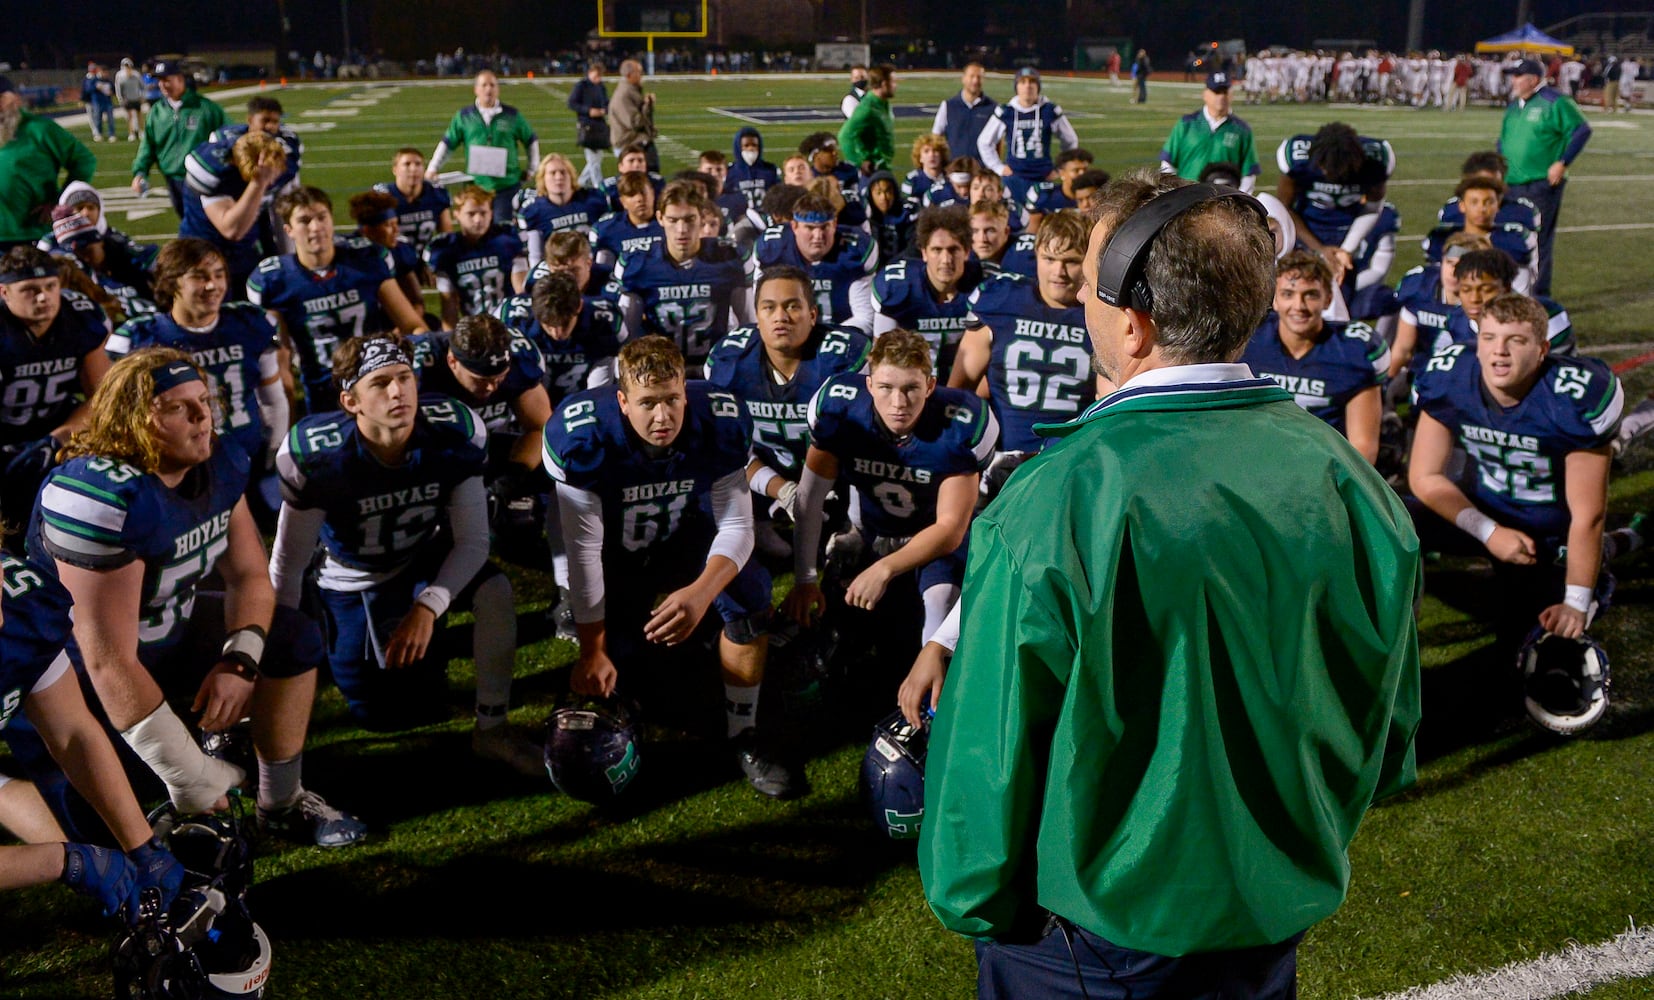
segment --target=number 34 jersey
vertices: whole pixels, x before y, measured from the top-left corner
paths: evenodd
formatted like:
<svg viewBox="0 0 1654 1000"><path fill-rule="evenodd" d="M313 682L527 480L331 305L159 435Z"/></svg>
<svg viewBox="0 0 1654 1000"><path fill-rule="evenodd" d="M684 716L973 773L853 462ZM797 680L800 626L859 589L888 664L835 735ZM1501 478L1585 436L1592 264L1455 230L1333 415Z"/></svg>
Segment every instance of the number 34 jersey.
<svg viewBox="0 0 1654 1000"><path fill-rule="evenodd" d="M1496 520L1534 535L1553 536L1565 533L1570 522L1564 487L1564 461L1567 453L1601 447L1613 439L1624 408L1624 390L1607 365L1592 358L1548 356L1542 364L1537 382L1524 399L1511 408L1500 407L1485 391L1475 350L1465 344L1452 344L1435 354L1414 381L1415 403L1449 430L1477 463L1474 503Z"/></svg>
<svg viewBox="0 0 1654 1000"><path fill-rule="evenodd" d="M559 484L594 493L602 500L605 559L619 555L639 557L652 548L669 542L689 520L706 525L711 516L710 503L713 483L747 466L753 425L745 409L735 397L696 379L686 382L687 403L679 436L657 458L631 430L612 387L600 387L569 395L545 427L544 466Z"/></svg>
<svg viewBox="0 0 1654 1000"><path fill-rule="evenodd" d="M403 464L390 468L379 461L360 439L355 418L341 411L307 416L293 427L278 453L277 465L284 502L298 509L323 509L327 514L320 537L328 555L319 579L326 589L350 592L368 589L404 568L424 546L446 532L446 507L456 486L483 473L486 457L487 431L480 418L460 401L434 394L419 397L419 411Z"/></svg>
<svg viewBox="0 0 1654 1000"><path fill-rule="evenodd" d="M952 475L981 472L992 456L998 429L991 411L973 392L938 387L926 402L914 431L901 441L891 436L876 413L866 376L849 372L828 378L810 405L812 445L837 457L840 474L855 487L859 496L859 525L877 537L906 538L935 523L939 491L942 481Z"/></svg>

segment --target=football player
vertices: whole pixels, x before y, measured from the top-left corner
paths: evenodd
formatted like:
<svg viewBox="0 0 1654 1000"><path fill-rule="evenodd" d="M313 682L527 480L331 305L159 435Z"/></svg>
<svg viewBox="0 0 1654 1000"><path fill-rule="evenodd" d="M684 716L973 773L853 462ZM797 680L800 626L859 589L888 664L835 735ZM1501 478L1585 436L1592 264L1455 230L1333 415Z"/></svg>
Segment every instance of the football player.
<svg viewBox="0 0 1654 1000"><path fill-rule="evenodd" d="M879 334L899 327L920 333L929 343L937 365L936 377L947 380L967 324L968 299L983 279L982 266L971 257L970 218L963 207L921 210L916 225L916 243L919 249L919 261L901 257L883 268L873 282L874 330Z"/></svg>
<svg viewBox="0 0 1654 1000"><path fill-rule="evenodd" d="M221 445L240 447L255 472L266 469L289 426L289 401L283 385L277 329L255 304L225 301L229 283L225 261L218 248L203 240L183 237L164 246L155 264L156 296L165 310L124 323L107 341L106 353L116 360L142 347L161 346L184 351L201 370L214 399L213 423Z"/></svg>
<svg viewBox="0 0 1654 1000"><path fill-rule="evenodd" d="M1518 223L1524 230L1537 231L1540 224L1539 212L1532 202L1521 196L1512 197L1507 189L1501 196L1494 224L1502 228L1507 223ZM1480 176L1488 177L1504 182L1509 163L1498 151L1479 151L1468 156L1461 166L1461 177ZM1437 225L1451 229L1463 225L1463 210L1456 196L1448 200L1438 212ZM1436 246L1438 253L1440 248L1439 242Z"/></svg>
<svg viewBox="0 0 1654 1000"><path fill-rule="evenodd" d="M575 172L571 162L562 154L552 153L543 157L536 171L534 187L518 192L514 209L516 227L526 246L531 267L543 258L545 240L554 233L569 230L585 234L609 211L608 200L601 192L577 186Z"/></svg>
<svg viewBox="0 0 1654 1000"><path fill-rule="evenodd" d="M702 212L711 207L698 183L674 182L664 192L656 215L665 237L657 244L621 260L617 280L622 290L619 308L626 340L659 333L676 343L690 369L698 373L713 345L731 328L750 321L750 295L742 263L733 249L701 235Z"/></svg>
<svg viewBox="0 0 1654 1000"><path fill-rule="evenodd" d="M897 329L881 335L872 346L866 372L834 375L821 386L810 405L810 445L798 487L794 555L795 583L784 604L785 613L802 625L811 625L825 605L817 571L822 512L828 490L841 474L856 491L851 530L829 548L859 555L867 564L849 580L845 601L851 607L868 611L877 606L894 580L911 572L925 611L921 639L928 641L958 597L964 568L964 542L979 489L979 475L987 464L1000 431L989 407L972 392L936 386L928 344L918 333Z"/></svg>
<svg viewBox="0 0 1654 1000"><path fill-rule="evenodd" d="M880 262L876 242L862 231L840 226L832 203L818 194L808 194L795 202L791 223L769 227L759 241L752 258L755 276L764 269L781 264L798 267L810 272L823 322L856 327L868 334L873 328L872 276Z"/></svg>
<svg viewBox="0 0 1654 1000"><path fill-rule="evenodd" d="M1333 268L1335 281L1342 284L1343 275L1354 268L1354 253L1360 240L1347 240L1357 217L1381 211L1385 190L1395 165L1395 155L1388 141L1360 136L1349 125L1336 122L1325 125L1313 135L1296 135L1282 141L1277 151L1277 164L1281 173L1276 196L1291 212L1300 244L1324 256Z"/></svg>
<svg viewBox="0 0 1654 1000"><path fill-rule="evenodd" d="M443 329L451 329L461 316L496 312L507 295L522 293L528 273L528 259L522 242L509 226L494 222L492 193L474 185L461 190L454 204L459 230L434 237L423 256L434 277L442 302Z"/></svg>
<svg viewBox="0 0 1654 1000"><path fill-rule="evenodd" d="M309 413L325 412L336 408L336 390L331 378L331 353L342 340L395 327L408 334L427 330L422 311L414 308L398 285L387 250L360 237L336 241L330 197L318 188L305 186L279 198L276 210L295 248L293 253L264 259L247 285L249 301L263 307L280 332L283 349L297 355ZM291 378L290 366L283 365L283 377Z"/></svg>
<svg viewBox="0 0 1654 1000"><path fill-rule="evenodd" d="M921 201L931 187L945 182L944 172L949 163L951 153L946 139L939 135L931 133L922 133L914 139L910 157L914 168L901 181L901 194L910 214L915 214L922 206Z"/></svg>
<svg viewBox="0 0 1654 1000"><path fill-rule="evenodd" d="M1547 308L1528 297L1506 293L1484 303L1474 345L1455 342L1436 354L1415 377L1414 390L1419 416L1409 463L1409 486L1427 511L1415 511L1422 542L1442 550L1490 554L1507 589L1504 602L1520 636L1537 621L1548 632L1575 639L1588 627L1597 600L1611 443L1624 406L1624 390L1607 365L1593 358L1556 356L1549 345ZM1475 459L1475 481L1468 494L1447 473L1448 458L1456 443ZM1467 280L1465 258L1459 264L1461 295ZM1556 557L1565 544L1566 556L1561 568Z"/></svg>
<svg viewBox="0 0 1654 1000"><path fill-rule="evenodd" d="M240 768L206 754L171 705L189 706L204 733L220 733L250 716L258 769L257 810L264 829L330 848L362 841L367 827L302 787L302 756L322 650L317 626L295 611L276 607L268 579L265 549L243 498L251 466L243 449L219 445L212 430L213 394L202 371L182 351L148 346L114 363L90 402L91 420L66 448L67 457L43 486L29 529L30 558L52 570L75 600L74 634L90 681L107 719L161 782L180 813L214 808L244 778ZM216 572L223 594L202 591L201 583Z"/></svg>
<svg viewBox="0 0 1654 1000"><path fill-rule="evenodd" d="M634 144L618 151L616 174L605 179L602 192L608 203L608 210L612 212L624 211L623 193L619 189L620 178L629 173L641 173L648 179L653 200L657 200L665 188L665 181L659 173L649 170L646 148L643 144Z"/></svg>
<svg viewBox="0 0 1654 1000"><path fill-rule="evenodd" d="M178 235L204 239L216 245L226 260L233 299L244 298L247 280L260 261L258 225L264 212L265 198L287 170L286 149L281 141L261 131L250 131L233 140L208 141L197 146L185 159L187 181Z"/></svg>
<svg viewBox="0 0 1654 1000"><path fill-rule="evenodd" d="M763 141L760 132L751 126L743 126L734 135L732 152L736 159L729 163L729 183L754 206L761 204L768 189L781 183L780 174L775 165L763 159Z"/></svg>
<svg viewBox="0 0 1654 1000"><path fill-rule="evenodd" d="M211 134L210 140L231 143L248 132L261 132L278 140L286 152L285 168L265 192L258 228L258 237L261 254L265 256L278 254L288 250L273 210L274 201L280 195L299 186L304 148L303 141L293 129L283 124L283 108L277 99L263 95L256 95L249 99L247 107L247 121L242 125L223 125Z"/></svg>
<svg viewBox="0 0 1654 1000"><path fill-rule="evenodd" d="M1048 179L1054 169L1053 152L1077 148L1080 141L1063 109L1043 96L1040 73L1032 66L1024 66L1015 74L1015 97L998 106L978 137L977 153L982 165L1005 178L1005 183L1016 203L1023 204L1031 187L1038 182ZM1006 142L1006 155L1002 160L997 147L1002 139Z"/></svg>
<svg viewBox="0 0 1654 1000"><path fill-rule="evenodd" d="M1460 306L1449 316L1446 329L1453 342L1469 344L1477 342L1479 317L1484 306L1494 298L1513 291L1518 268L1514 260L1502 250L1494 248L1470 252L1460 258L1456 270ZM1549 320L1547 329L1550 353L1560 355L1573 355L1576 346L1569 315L1563 306L1548 297L1537 296L1533 298L1546 310Z"/></svg>
<svg viewBox="0 0 1654 1000"><path fill-rule="evenodd" d="M809 180L820 177L832 177L837 184L845 204L837 219L847 226L859 226L866 220L865 209L861 199L859 167L841 161L836 135L831 132L816 132L809 135L800 143L799 152L808 162L810 174L801 184L808 186ZM786 177L788 183L796 183L791 177Z"/></svg>
<svg viewBox="0 0 1654 1000"><path fill-rule="evenodd" d="M920 207L945 207L956 204L971 205L971 184L978 171L986 171L975 159L967 156L959 156L950 161L936 182L928 186L918 200Z"/></svg>
<svg viewBox="0 0 1654 1000"><path fill-rule="evenodd" d="M542 278L553 273L565 273L574 278L585 296L594 302L601 300L611 311L618 302L619 288L614 282L600 283L596 276L590 239L577 233L566 232L553 235L546 243L544 259L531 270L528 284L530 288ZM512 299L507 299L507 304L502 306L501 317L509 323L508 313Z"/></svg>
<svg viewBox="0 0 1654 1000"><path fill-rule="evenodd" d="M530 340L517 336L495 315L463 317L453 331L427 334L411 338L410 348L421 395L437 394L459 400L479 415L488 433L488 482L503 477L520 480L539 467L541 435L550 412L539 351Z"/></svg>
<svg viewBox="0 0 1654 1000"><path fill-rule="evenodd" d="M620 257L641 255L664 237L656 215L656 190L647 175L641 171L631 171L616 177L616 187L622 208L599 219L591 234L595 280L601 283L608 282Z"/></svg>
<svg viewBox="0 0 1654 1000"><path fill-rule="evenodd" d="M909 214L906 203L901 199L894 175L886 170L879 170L868 176L864 198L868 215L867 228L877 244L881 260L894 260L908 254L911 248L915 218Z"/></svg>
<svg viewBox="0 0 1654 1000"><path fill-rule="evenodd" d="M88 419L87 399L110 366L102 347L110 332L109 319L93 301L62 288L57 261L34 247L13 247L0 258L0 466L5 472L0 489L0 504L12 511L29 511L44 475L55 462L57 452Z"/></svg>
<svg viewBox="0 0 1654 1000"><path fill-rule="evenodd" d="M950 387L975 392L984 381L1000 433L992 464L983 480L983 502L990 500L1017 466L1040 450L1043 441L1034 432L1034 425L1072 420L1108 386L1092 369L1092 345L1078 298L1085 247L1090 235L1087 221L1073 210L1060 210L1047 218L1036 239L1037 271L1035 280L1003 275L981 284L969 297L964 332L949 379Z"/></svg>
<svg viewBox="0 0 1654 1000"><path fill-rule="evenodd" d="M1445 248L1438 263L1427 263L1409 270L1398 284L1396 294L1400 307L1394 340L1391 345L1390 378L1395 379L1403 369L1408 368L1415 353L1422 353L1425 360L1453 340L1447 331L1448 322L1459 303L1457 273L1458 260L1471 251L1490 249L1492 244L1485 238L1456 233L1447 239Z"/></svg>
<svg viewBox="0 0 1654 1000"><path fill-rule="evenodd" d="M415 147L403 147L397 151L392 163L393 181L376 183L373 189L396 199L396 209L400 230L406 234L416 250L422 255L435 234L451 232L453 225L450 197L444 189L425 180L425 161L423 153Z"/></svg>
<svg viewBox="0 0 1654 1000"><path fill-rule="evenodd" d="M352 715L370 729L399 729L445 717L444 659L431 648L437 624L451 607L470 607L476 618L472 647L478 673L472 751L530 776L542 771L540 754L505 724L516 648L516 622L509 581L488 562L489 538L484 484L487 432L474 411L453 398L418 393L411 355L399 334L346 339L332 356L343 412L310 415L296 425L277 456L284 497L269 574L280 607L297 608L318 538L327 553L316 576L328 621L328 661Z"/></svg>
<svg viewBox="0 0 1654 1000"><path fill-rule="evenodd" d="M1023 206L1028 216L1028 230L1037 232L1042 217L1058 210L1077 208L1077 202L1073 184L1074 180L1093 168L1094 156L1087 150L1078 147L1064 150L1055 157L1055 179L1036 183L1030 187Z"/></svg>
<svg viewBox="0 0 1654 1000"><path fill-rule="evenodd" d="M1294 396L1298 405L1338 430L1370 462L1377 462L1382 411L1381 390L1390 368L1390 346L1365 323L1326 321L1322 315L1332 295L1332 272L1321 256L1305 251L1294 251L1278 260L1273 308L1253 335L1240 359L1257 375L1269 377Z"/></svg>
<svg viewBox="0 0 1654 1000"><path fill-rule="evenodd" d="M766 655L771 581L761 565L750 557L753 544L750 494L746 474L753 428L745 408L734 397L698 381L685 381L683 357L671 341L654 336L625 343L619 355L617 390L596 388L569 396L546 429L544 464L554 479L570 562L571 589L580 650L569 684L576 693L608 697L625 680L621 672L652 643L676 645L690 639L708 610L715 607L724 624L717 652L725 690L727 731L747 780L759 793L778 798L796 791L796 777L755 726Z"/></svg>
<svg viewBox="0 0 1654 1000"><path fill-rule="evenodd" d="M815 175L809 159L800 153L794 153L784 160L781 169L781 175L784 183L806 189Z"/></svg>
<svg viewBox="0 0 1654 1000"><path fill-rule="evenodd" d="M1442 209L1436 226L1424 240L1426 261L1433 262L1441 259L1446 239L1458 231L1488 238L1492 245L1508 253L1519 266L1514 290L1526 295L1537 274L1537 211L1524 199L1508 199L1503 179L1491 171L1480 170L1466 173L1456 188L1454 197Z"/></svg>
<svg viewBox="0 0 1654 1000"><path fill-rule="evenodd" d="M700 152L697 162L698 170L715 181L716 188L711 195L726 222L732 224L745 215L753 202L729 181L729 164L723 152L709 149Z"/></svg>
<svg viewBox="0 0 1654 1000"><path fill-rule="evenodd" d="M389 251L393 271L399 287L411 306L422 311L424 306L423 287L432 280L416 246L402 232L394 197L371 189L351 197L348 209L350 216L357 224L355 235Z"/></svg>

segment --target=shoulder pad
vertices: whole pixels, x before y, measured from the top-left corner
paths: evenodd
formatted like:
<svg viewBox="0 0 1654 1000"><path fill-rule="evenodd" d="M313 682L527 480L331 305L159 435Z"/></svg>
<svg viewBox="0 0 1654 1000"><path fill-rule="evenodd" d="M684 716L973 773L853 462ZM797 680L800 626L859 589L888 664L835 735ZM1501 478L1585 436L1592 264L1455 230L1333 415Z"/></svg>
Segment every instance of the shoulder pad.
<svg viewBox="0 0 1654 1000"><path fill-rule="evenodd" d="M561 402L545 425L543 455L546 471L557 482L584 489L591 486L603 464L604 450L600 411L604 407L597 394L604 391L612 398L613 388L602 390L585 390L571 394Z"/></svg>
<svg viewBox="0 0 1654 1000"><path fill-rule="evenodd" d="M468 442L472 447L486 453L487 439L487 429L480 417L468 406L456 399L450 397L433 395L420 397L420 414L433 429L440 429Z"/></svg>
<svg viewBox="0 0 1654 1000"><path fill-rule="evenodd" d="M121 461L102 457L83 457L67 462L50 475L39 496L43 539L51 555L72 565L95 569L115 568L136 558L125 540L129 517L146 473ZM143 528L141 514L136 527Z"/></svg>

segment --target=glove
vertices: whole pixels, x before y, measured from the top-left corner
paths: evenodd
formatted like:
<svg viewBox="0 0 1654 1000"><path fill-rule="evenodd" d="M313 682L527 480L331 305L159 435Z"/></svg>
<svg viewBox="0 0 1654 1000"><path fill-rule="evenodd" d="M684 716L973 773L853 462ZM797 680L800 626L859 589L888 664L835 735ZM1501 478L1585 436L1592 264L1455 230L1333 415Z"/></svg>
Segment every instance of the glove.
<svg viewBox="0 0 1654 1000"><path fill-rule="evenodd" d="M48 435L40 439L20 446L13 452L4 470L7 478L22 477L38 478L53 467L60 444L55 438Z"/></svg>
<svg viewBox="0 0 1654 1000"><path fill-rule="evenodd" d="M167 912L180 890L185 871L183 866L156 838L128 852L126 856L134 870L133 913L136 913L137 899L144 889L154 886L161 891L161 912Z"/></svg>
<svg viewBox="0 0 1654 1000"><path fill-rule="evenodd" d="M777 505L786 512L789 518L796 522L796 507L798 487L797 482L787 481L781 487L775 500Z"/></svg>
<svg viewBox="0 0 1654 1000"><path fill-rule="evenodd" d="M78 892L99 902L104 916L114 916L126 908L129 920L135 920L138 907L137 873L126 855L112 849L77 843L64 843L65 858L63 872L58 880Z"/></svg>
<svg viewBox="0 0 1654 1000"><path fill-rule="evenodd" d="M241 768L209 756L196 744L183 723L163 701L150 715L122 733L123 738L166 785L170 799L181 814L206 812L232 787L240 785L246 776Z"/></svg>

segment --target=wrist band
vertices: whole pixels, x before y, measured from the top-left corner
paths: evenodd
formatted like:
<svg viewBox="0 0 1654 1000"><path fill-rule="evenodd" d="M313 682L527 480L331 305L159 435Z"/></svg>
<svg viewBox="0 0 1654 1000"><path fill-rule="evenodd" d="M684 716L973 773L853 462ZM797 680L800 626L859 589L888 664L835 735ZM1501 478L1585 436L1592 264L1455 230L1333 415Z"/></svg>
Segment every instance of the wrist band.
<svg viewBox="0 0 1654 1000"><path fill-rule="evenodd" d="M1593 588L1584 586L1572 585L1566 585L1563 603L1569 607L1582 613L1589 613L1590 606L1593 598Z"/></svg>
<svg viewBox="0 0 1654 1000"><path fill-rule="evenodd" d="M266 644L266 632L262 627L255 625L248 625L231 632L226 638L221 650L221 659L236 665L238 674L249 678L257 675Z"/></svg>
<svg viewBox="0 0 1654 1000"><path fill-rule="evenodd" d="M768 497L767 487L771 481L777 478L778 473L767 465L761 465L753 475L750 481L750 489L754 493L764 497Z"/></svg>
<svg viewBox="0 0 1654 1000"><path fill-rule="evenodd" d="M1472 506L1464 509L1455 517L1455 523L1457 527L1474 537L1480 542L1485 544L1499 525L1491 518Z"/></svg>

